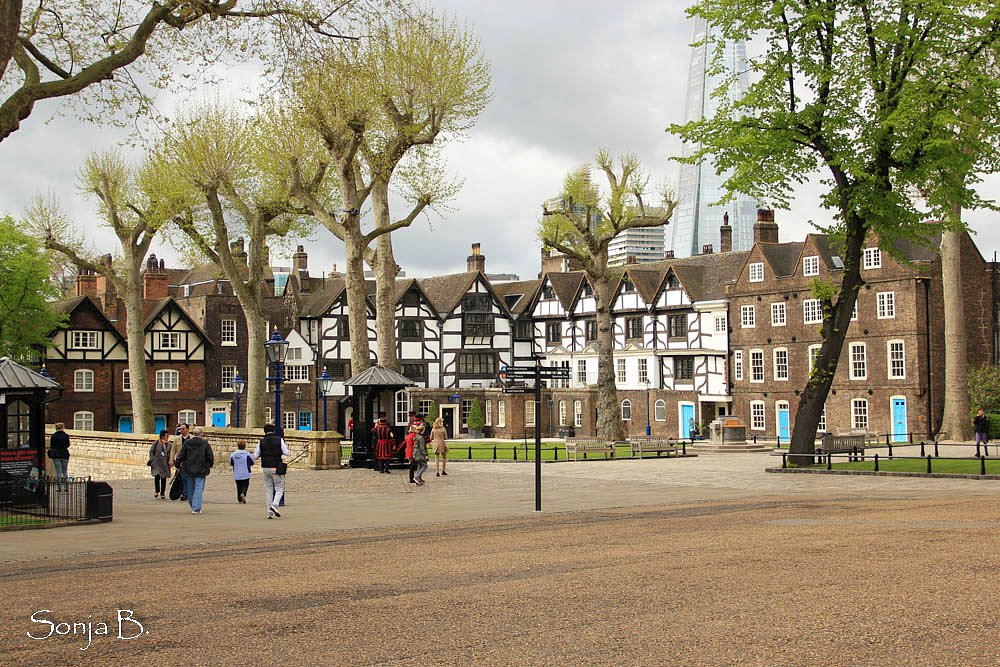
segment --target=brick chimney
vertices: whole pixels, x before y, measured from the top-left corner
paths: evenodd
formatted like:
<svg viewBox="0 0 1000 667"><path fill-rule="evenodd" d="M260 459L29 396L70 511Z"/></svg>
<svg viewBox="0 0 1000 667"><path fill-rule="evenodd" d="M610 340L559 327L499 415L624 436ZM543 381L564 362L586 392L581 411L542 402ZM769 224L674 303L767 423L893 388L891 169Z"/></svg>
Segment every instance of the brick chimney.
<svg viewBox="0 0 1000 667"><path fill-rule="evenodd" d="M101 307L105 315L110 321L114 322L119 319L116 289L113 282L104 276L100 274L96 276L96 296L100 301ZM112 255L106 254L100 258L100 262L103 266L110 267L113 261Z"/></svg>
<svg viewBox="0 0 1000 667"><path fill-rule="evenodd" d="M720 253L727 253L732 251L732 228L729 223L729 215L727 211L723 217L723 222L720 228Z"/></svg>
<svg viewBox="0 0 1000 667"><path fill-rule="evenodd" d="M634 255L629 255L627 256L626 257L626 264L636 264L637 262L637 257Z"/></svg>
<svg viewBox="0 0 1000 667"><path fill-rule="evenodd" d="M666 250L664 254L664 259L674 259L675 257L674 250Z"/></svg>
<svg viewBox="0 0 1000 667"><path fill-rule="evenodd" d="M76 278L76 296L89 296L96 299L97 295L97 286L96 277L90 270L81 268L78 271Z"/></svg>
<svg viewBox="0 0 1000 667"><path fill-rule="evenodd" d="M157 300L165 298L169 295L168 284L168 277L164 267L164 262L157 260L155 254L151 254L147 260L146 270L143 275L143 300Z"/></svg>
<svg viewBox="0 0 1000 667"><path fill-rule="evenodd" d="M298 245L296 251L292 257L292 272L297 274L304 273L308 276L308 255L304 250L304 245Z"/></svg>
<svg viewBox="0 0 1000 667"><path fill-rule="evenodd" d="M770 209L757 209L757 221L754 227L754 243L778 243L778 227L774 220L774 211Z"/></svg>
<svg viewBox="0 0 1000 667"><path fill-rule="evenodd" d="M702 255L708 255L713 254L713 245L711 244L704 244L702 248Z"/></svg>
<svg viewBox="0 0 1000 667"><path fill-rule="evenodd" d="M480 251L480 243L473 243L471 247L472 251L471 255L467 257L467 272L472 273L476 272L485 273L485 258Z"/></svg>
<svg viewBox="0 0 1000 667"><path fill-rule="evenodd" d="M245 267L248 263L247 254L245 247L244 240L241 238L230 244L230 252L233 258L236 263Z"/></svg>

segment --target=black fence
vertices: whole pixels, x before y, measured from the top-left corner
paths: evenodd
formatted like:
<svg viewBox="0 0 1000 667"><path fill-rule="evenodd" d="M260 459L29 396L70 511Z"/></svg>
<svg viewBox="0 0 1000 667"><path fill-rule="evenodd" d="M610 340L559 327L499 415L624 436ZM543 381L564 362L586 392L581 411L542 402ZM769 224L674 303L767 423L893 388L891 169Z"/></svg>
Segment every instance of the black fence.
<svg viewBox="0 0 1000 667"><path fill-rule="evenodd" d="M94 482L88 477L73 477L59 481L49 478L9 477L0 480L0 528L25 527L48 525L88 520L110 521L112 517L112 494L110 486L102 482Z"/></svg>
<svg viewBox="0 0 1000 667"><path fill-rule="evenodd" d="M929 474L955 474L953 467L955 462L972 462L971 469L958 474L988 475L987 462L992 467L998 462L994 459L989 459L981 453L977 445L975 456L962 457L958 456L943 457L939 456L940 448L947 446L962 446L969 447L969 445L947 445L943 443L933 443L935 454L925 454L925 443L921 443L921 456L900 456L872 454L866 456L863 452L837 453L822 453L818 455L794 455L787 452L781 452L782 468L788 468L791 459L806 457L814 460L817 465L825 465L826 470L833 470L834 462L847 463L872 463L872 472L881 472L880 463L899 461L920 461L920 471ZM988 474L997 474L1000 470L993 469ZM937 464L938 470L934 469Z"/></svg>

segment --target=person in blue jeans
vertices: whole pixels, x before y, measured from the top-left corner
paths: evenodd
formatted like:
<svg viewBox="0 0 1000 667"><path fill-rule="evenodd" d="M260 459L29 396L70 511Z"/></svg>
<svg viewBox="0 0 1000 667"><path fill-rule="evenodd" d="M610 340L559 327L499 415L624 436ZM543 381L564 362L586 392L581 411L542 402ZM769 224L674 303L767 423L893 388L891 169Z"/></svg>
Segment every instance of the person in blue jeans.
<svg viewBox="0 0 1000 667"><path fill-rule="evenodd" d="M175 466L180 470L184 481L185 493L193 514L202 514L202 501L206 478L210 474L214 461L213 451L207 440L203 439L203 429L198 426L193 429L192 436L183 442L180 452L175 460Z"/></svg>
<svg viewBox="0 0 1000 667"><path fill-rule="evenodd" d="M68 461L70 457L69 451L70 441L69 437L64 430L64 423L60 422L55 424L55 430L50 439L50 448L48 452L48 457L52 460L57 484L57 491L68 490Z"/></svg>

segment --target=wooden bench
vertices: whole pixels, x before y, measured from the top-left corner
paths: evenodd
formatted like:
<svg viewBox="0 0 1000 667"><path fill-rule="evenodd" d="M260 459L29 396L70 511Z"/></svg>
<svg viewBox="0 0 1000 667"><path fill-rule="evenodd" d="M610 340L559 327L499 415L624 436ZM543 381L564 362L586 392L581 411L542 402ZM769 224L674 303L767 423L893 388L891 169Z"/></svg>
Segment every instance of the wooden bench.
<svg viewBox="0 0 1000 667"><path fill-rule="evenodd" d="M658 458L665 451L668 455L676 454L678 450L677 444L670 440L640 437L641 438L630 438L629 442L631 449L631 456L634 458L642 458L642 454L648 452L655 452Z"/></svg>
<svg viewBox="0 0 1000 667"><path fill-rule="evenodd" d="M615 450L614 443L610 443L602 440L567 440L566 445L566 449L567 461L572 455L572 460L577 461L579 455L583 454L585 460L588 453L604 453L606 458L609 453L613 459L615 455Z"/></svg>
<svg viewBox="0 0 1000 667"><path fill-rule="evenodd" d="M825 434L822 439L821 447L817 448L816 453L821 455L830 454L852 454L851 460L864 460L866 442L867 438L867 434L859 434L841 435Z"/></svg>

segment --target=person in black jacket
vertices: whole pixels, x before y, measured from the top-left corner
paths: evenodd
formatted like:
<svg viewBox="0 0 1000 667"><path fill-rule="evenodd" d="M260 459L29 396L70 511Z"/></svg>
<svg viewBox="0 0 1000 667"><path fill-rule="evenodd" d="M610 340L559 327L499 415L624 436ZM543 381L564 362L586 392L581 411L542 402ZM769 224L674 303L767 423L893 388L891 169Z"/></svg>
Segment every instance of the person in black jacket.
<svg viewBox="0 0 1000 667"><path fill-rule="evenodd" d="M193 435L183 442L179 455L175 460L175 466L181 470L184 482L186 495L193 514L202 514L202 500L206 478L210 474L214 461L214 456L211 446L203 437L203 429L197 425L193 430Z"/></svg>
<svg viewBox="0 0 1000 667"><path fill-rule="evenodd" d="M48 452L48 457L52 460L56 478L57 486L57 490L61 491L65 490L68 491L68 467L70 440L68 435L64 430L64 423L59 422L54 425L55 430L50 439L50 448Z"/></svg>
<svg viewBox="0 0 1000 667"><path fill-rule="evenodd" d="M284 494L285 480L285 474L277 470L282 461L282 455L288 455L289 451L286 443L276 432L275 426L267 423L264 427L264 436L260 441L254 454L254 459L260 462L265 490L268 510L267 519L281 517L278 507Z"/></svg>
<svg viewBox="0 0 1000 667"><path fill-rule="evenodd" d="M980 407L976 415L973 420L975 435L975 439L977 446L981 444L984 449L984 455L988 456L988 449L987 445L989 438L990 428L988 416L985 414L984 409Z"/></svg>

